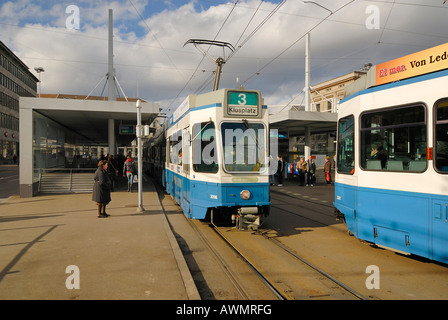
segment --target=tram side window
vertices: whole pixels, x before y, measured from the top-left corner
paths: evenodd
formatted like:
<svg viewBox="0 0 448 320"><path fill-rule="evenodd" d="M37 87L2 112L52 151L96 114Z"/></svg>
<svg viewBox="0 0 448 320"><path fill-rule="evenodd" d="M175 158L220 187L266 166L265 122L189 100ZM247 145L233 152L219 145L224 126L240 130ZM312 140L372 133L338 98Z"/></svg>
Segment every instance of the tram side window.
<svg viewBox="0 0 448 320"><path fill-rule="evenodd" d="M436 118L435 141L436 141L435 148L435 167L439 172L448 173L448 101L440 101L436 107Z"/></svg>
<svg viewBox="0 0 448 320"><path fill-rule="evenodd" d="M354 116L353 115L340 119L338 125L338 139L337 162L337 169L339 173L346 173L353 174L354 170L354 142L355 138L354 133Z"/></svg>
<svg viewBox="0 0 448 320"><path fill-rule="evenodd" d="M169 157L170 163L178 165L182 165L182 133L183 132L179 131L170 136L169 141Z"/></svg>
<svg viewBox="0 0 448 320"><path fill-rule="evenodd" d="M218 167L216 149L216 135L215 126L213 122L209 121L209 122L198 123L193 125L192 133L193 163L193 169L195 172L214 173L218 173Z"/></svg>
<svg viewBox="0 0 448 320"><path fill-rule="evenodd" d="M390 108L372 112L367 112L361 115L361 168L368 170L381 170L422 172L426 170L427 163L426 158L427 137L426 130L426 113L424 105L411 106Z"/></svg>

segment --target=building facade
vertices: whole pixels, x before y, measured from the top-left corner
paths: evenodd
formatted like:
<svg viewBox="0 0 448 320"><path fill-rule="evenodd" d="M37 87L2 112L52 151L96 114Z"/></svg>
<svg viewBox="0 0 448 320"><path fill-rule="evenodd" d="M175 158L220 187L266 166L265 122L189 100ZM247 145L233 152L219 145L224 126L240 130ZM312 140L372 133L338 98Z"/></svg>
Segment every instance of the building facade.
<svg viewBox="0 0 448 320"><path fill-rule="evenodd" d="M353 72L340 76L312 86L311 93L311 111L322 112L333 112L337 113L337 107L339 103L344 97L345 92L345 88L367 72L363 71L353 71Z"/></svg>
<svg viewBox="0 0 448 320"><path fill-rule="evenodd" d="M19 97L35 97L37 92L37 83L39 80L30 72L28 67L0 40L0 163L8 163L15 162L19 155Z"/></svg>

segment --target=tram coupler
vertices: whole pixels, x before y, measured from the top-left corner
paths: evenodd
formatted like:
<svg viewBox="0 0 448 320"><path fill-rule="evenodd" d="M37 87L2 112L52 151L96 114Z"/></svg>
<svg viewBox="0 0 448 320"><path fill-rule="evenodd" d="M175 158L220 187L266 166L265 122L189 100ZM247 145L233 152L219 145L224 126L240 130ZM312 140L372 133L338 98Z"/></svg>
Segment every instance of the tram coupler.
<svg viewBox="0 0 448 320"><path fill-rule="evenodd" d="M345 217L343 213L338 210L339 209L334 208L334 214L336 221L343 220L345 220Z"/></svg>
<svg viewBox="0 0 448 320"><path fill-rule="evenodd" d="M240 207L242 208L238 208L238 214L234 215L232 215L232 222L235 223L239 230L244 230L246 227L253 230L258 230L262 223L262 214L258 214L258 207Z"/></svg>

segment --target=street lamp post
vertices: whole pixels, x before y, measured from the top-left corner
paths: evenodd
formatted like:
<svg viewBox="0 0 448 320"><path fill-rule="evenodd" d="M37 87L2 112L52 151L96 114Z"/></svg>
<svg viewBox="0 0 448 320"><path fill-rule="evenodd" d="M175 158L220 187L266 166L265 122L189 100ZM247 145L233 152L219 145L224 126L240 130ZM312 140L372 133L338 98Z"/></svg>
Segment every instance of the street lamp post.
<svg viewBox="0 0 448 320"><path fill-rule="evenodd" d="M306 35L305 61L305 111L311 111L311 92L310 87L311 89L310 78L310 31ZM305 143L304 152L305 160L306 162L311 154L311 128L307 126L305 129ZM303 3L308 4L313 4L318 6L330 12L330 13L326 18L321 21L321 23L327 19L327 18L333 14L331 10L313 1L303 1Z"/></svg>
<svg viewBox="0 0 448 320"><path fill-rule="evenodd" d="M36 67L34 68L37 73L38 73L39 77L39 99L41 96L41 72L45 72L44 68L42 67Z"/></svg>
<svg viewBox="0 0 448 320"><path fill-rule="evenodd" d="M138 202L137 213L141 213L145 211L143 207L142 192L143 192L142 183L142 135L141 106L141 102L139 98L136 103L137 113L137 122L136 133L138 149Z"/></svg>

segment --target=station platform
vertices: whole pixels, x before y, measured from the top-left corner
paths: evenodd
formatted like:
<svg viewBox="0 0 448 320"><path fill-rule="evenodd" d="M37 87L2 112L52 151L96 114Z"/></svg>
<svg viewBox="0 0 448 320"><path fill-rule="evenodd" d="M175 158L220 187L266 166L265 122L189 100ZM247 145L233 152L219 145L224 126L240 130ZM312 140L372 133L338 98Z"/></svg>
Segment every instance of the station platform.
<svg viewBox="0 0 448 320"><path fill-rule="evenodd" d="M146 180L144 184L143 203L144 213L137 213L138 195L135 184L133 193L126 192L124 188L111 193L112 200L105 211L111 215L107 218L97 218L97 206L91 199L91 194L42 195L31 198L10 197L0 203L0 299L75 300L131 300L196 300L200 298L179 247L160 204L156 189L150 180Z"/></svg>
<svg viewBox="0 0 448 320"><path fill-rule="evenodd" d="M325 181L323 173L317 171L316 176L316 181L313 186L301 186L297 178L291 179L283 179L282 186L278 186L277 181L274 185L269 188L272 193L282 194L295 198L332 206L334 201L335 195L334 183L328 184ZM334 179L334 174L331 178Z"/></svg>

